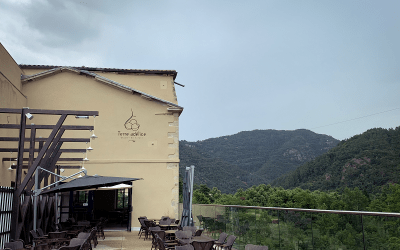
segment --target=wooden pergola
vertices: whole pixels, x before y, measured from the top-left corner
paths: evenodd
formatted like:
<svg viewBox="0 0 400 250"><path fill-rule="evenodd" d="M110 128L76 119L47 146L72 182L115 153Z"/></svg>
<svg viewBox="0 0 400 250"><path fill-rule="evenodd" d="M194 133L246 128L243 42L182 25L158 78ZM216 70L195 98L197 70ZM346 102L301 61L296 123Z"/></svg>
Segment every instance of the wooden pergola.
<svg viewBox="0 0 400 250"><path fill-rule="evenodd" d="M0 137L0 141L10 142L14 141L18 141L18 148L0 148L0 152L18 152L17 161L15 168L16 172L13 202L13 209L11 221L11 234L10 238L14 240L18 239L29 240L29 232L32 228L32 213L33 209L32 200L32 189L35 183L34 175L38 166L51 172L59 172L57 165L57 161L78 162L84 160L81 158L60 158L62 153L86 153L86 147L81 149L61 149L64 142L89 142L90 138L63 138L63 135L66 130L93 130L94 126L62 125L68 116L72 116L95 117L99 115L98 111L51 110L22 108L24 109L10 109L0 108L0 113L21 114L20 124L0 124L0 129L19 129L19 137ZM39 214L37 224L46 232L56 221L56 199L52 196L42 197L37 209ZM26 124L27 118L36 115L60 115L58 122L54 125L30 125ZM39 183L43 183L45 186L55 182L54 175L51 176L49 184L49 172L41 171L38 177ZM36 133L38 129L52 130L50 134L47 138L36 138ZM77 165L61 166L64 168L81 168ZM22 180L22 169L27 169L25 178ZM25 137L26 130L30 130L30 137ZM24 152L29 152L29 158L24 158ZM13 160L9 158L3 158L2 162ZM25 142L29 142L29 147L25 149ZM39 147L34 147L38 141Z"/></svg>

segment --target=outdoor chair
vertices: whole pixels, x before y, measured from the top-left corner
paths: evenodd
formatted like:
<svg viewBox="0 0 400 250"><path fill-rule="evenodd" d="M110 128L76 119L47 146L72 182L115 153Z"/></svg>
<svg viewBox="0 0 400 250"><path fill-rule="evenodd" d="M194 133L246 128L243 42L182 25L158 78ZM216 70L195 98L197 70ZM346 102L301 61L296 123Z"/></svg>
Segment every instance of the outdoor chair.
<svg viewBox="0 0 400 250"><path fill-rule="evenodd" d="M196 234L197 228L194 226L184 226L183 229L183 231L191 231L193 236L194 236L195 232Z"/></svg>
<svg viewBox="0 0 400 250"><path fill-rule="evenodd" d="M190 231L176 231L175 234L176 240L180 243L178 244L185 245L190 244L190 240L192 237L192 232Z"/></svg>
<svg viewBox="0 0 400 250"><path fill-rule="evenodd" d="M88 241L88 239L86 239L72 238L68 246L72 247L75 246L81 246L77 249L84 250L89 250L90 248Z"/></svg>
<svg viewBox="0 0 400 250"><path fill-rule="evenodd" d="M204 230L205 229L198 229L195 233L194 237L195 236L201 236L201 235Z"/></svg>
<svg viewBox="0 0 400 250"><path fill-rule="evenodd" d="M169 217L165 217L163 218L159 221L159 225L163 225L167 226L171 224L171 219Z"/></svg>
<svg viewBox="0 0 400 250"><path fill-rule="evenodd" d="M71 227L70 228L70 223L68 222L62 222L60 223L56 223L56 231L66 231L70 229Z"/></svg>
<svg viewBox="0 0 400 250"><path fill-rule="evenodd" d="M145 229L145 236L144 240L148 239L148 237L151 233L149 228L151 227L155 227L156 226L154 222L146 219L145 221L144 219Z"/></svg>
<svg viewBox="0 0 400 250"><path fill-rule="evenodd" d="M9 242L4 244L4 248L13 250L22 249L24 248L24 242L21 240L15 240L17 241Z"/></svg>
<svg viewBox="0 0 400 250"><path fill-rule="evenodd" d="M84 226L84 228L85 226L84 231L90 230L91 228L90 221L78 221L77 224L79 226Z"/></svg>
<svg viewBox="0 0 400 250"><path fill-rule="evenodd" d="M91 233L81 232L80 232L76 238L81 239L85 239L89 238L90 234Z"/></svg>
<svg viewBox="0 0 400 250"><path fill-rule="evenodd" d="M255 245L251 244L248 244L245 246L245 250L268 250L268 246Z"/></svg>
<svg viewBox="0 0 400 250"><path fill-rule="evenodd" d="M92 228L92 230L88 233L82 232L78 234L77 238L79 239L83 239L87 241L88 248L91 250L92 248L92 242L93 240L93 245L96 249L97 243L98 245L97 239L97 235L96 228Z"/></svg>
<svg viewBox="0 0 400 250"><path fill-rule="evenodd" d="M192 245L188 244L187 245L179 246L175 246L175 250L194 250L194 247Z"/></svg>
<svg viewBox="0 0 400 250"><path fill-rule="evenodd" d="M104 230L104 227L108 220L102 217L99 222L98 222L96 226L97 230L97 236L102 237L104 241L105 237Z"/></svg>
<svg viewBox="0 0 400 250"><path fill-rule="evenodd" d="M237 237L233 235L230 235L227 239L226 243L219 246L222 250L231 250L234 243Z"/></svg>
<svg viewBox="0 0 400 250"><path fill-rule="evenodd" d="M93 241L93 245L95 249L96 248L98 244L97 235L97 228L95 227L94 226L90 232L90 237L89 235L90 243L89 241L91 247L92 242L91 244L91 241Z"/></svg>
<svg viewBox="0 0 400 250"><path fill-rule="evenodd" d="M189 239L193 236L192 235L191 231L176 231L175 234L176 238L183 239Z"/></svg>
<svg viewBox="0 0 400 250"><path fill-rule="evenodd" d="M51 249L49 245L50 244L40 244L36 245L32 248L35 250L47 250Z"/></svg>
<svg viewBox="0 0 400 250"><path fill-rule="evenodd" d="M176 242L172 243L166 242L160 237L158 233L155 233L154 236L155 236L157 241L157 245L159 250L163 250L174 249L177 244ZM164 233L165 235L165 232Z"/></svg>
<svg viewBox="0 0 400 250"><path fill-rule="evenodd" d="M154 249L157 249L157 243L156 239L154 235L155 232L153 231L159 231L161 230L160 227L156 226L157 227L149 227L150 233L151 231L152 239L152 245L151 249L153 249L154 246Z"/></svg>
<svg viewBox="0 0 400 250"><path fill-rule="evenodd" d="M46 237L40 237L37 232L36 230L31 230L30 233L32 237L32 240L34 244L45 244L43 243L47 244L48 242L48 238Z"/></svg>
<svg viewBox="0 0 400 250"><path fill-rule="evenodd" d="M79 250L81 247L81 245L77 245L75 246L63 246L58 249L59 250Z"/></svg>
<svg viewBox="0 0 400 250"><path fill-rule="evenodd" d="M40 238L41 237L47 237L47 234L46 236L41 228L37 228L36 230Z"/></svg>
<svg viewBox="0 0 400 250"><path fill-rule="evenodd" d="M214 249L215 249L221 245L223 245L224 244L227 237L227 235L224 231L223 233L221 233L218 240L214 242Z"/></svg>
<svg viewBox="0 0 400 250"><path fill-rule="evenodd" d="M143 222L145 218L146 219L148 218L145 216L141 216L143 217L139 217L138 220L140 223L141 227L138 234L139 238L140 238L141 235L144 231L144 227L142 225L141 219Z"/></svg>
<svg viewBox="0 0 400 250"><path fill-rule="evenodd" d="M139 219L139 220L141 227L139 234L139 240L144 232L145 236L146 234L146 232L147 226L146 226L144 221L148 219L140 218Z"/></svg>
<svg viewBox="0 0 400 250"><path fill-rule="evenodd" d="M212 241L193 241L192 244L194 248L194 250L211 250L213 246L214 242L213 239Z"/></svg>
<svg viewBox="0 0 400 250"><path fill-rule="evenodd" d="M68 239L67 234L66 232L49 232L48 235L48 241L47 243L52 245L56 248L58 248L64 245L68 245L70 240Z"/></svg>

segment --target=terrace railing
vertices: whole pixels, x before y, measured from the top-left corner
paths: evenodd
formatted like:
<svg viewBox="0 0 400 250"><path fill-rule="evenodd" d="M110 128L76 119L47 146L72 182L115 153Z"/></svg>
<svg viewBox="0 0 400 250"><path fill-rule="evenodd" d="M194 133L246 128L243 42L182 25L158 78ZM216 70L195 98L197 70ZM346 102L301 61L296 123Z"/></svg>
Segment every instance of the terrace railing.
<svg viewBox="0 0 400 250"><path fill-rule="evenodd" d="M237 236L234 248L242 250L246 244L267 245L271 249L292 249L296 250L337 249L365 250L370 249L379 250L400 249L400 213L371 212L361 211L326 210L291 208L223 205L207 205L193 204L193 216L196 226L203 229L205 233L217 239L222 231Z"/></svg>
<svg viewBox="0 0 400 250"><path fill-rule="evenodd" d="M4 243L9 242L10 235L11 229L11 223L12 205L14 188L10 187L6 187L0 186L0 248L4 248Z"/></svg>

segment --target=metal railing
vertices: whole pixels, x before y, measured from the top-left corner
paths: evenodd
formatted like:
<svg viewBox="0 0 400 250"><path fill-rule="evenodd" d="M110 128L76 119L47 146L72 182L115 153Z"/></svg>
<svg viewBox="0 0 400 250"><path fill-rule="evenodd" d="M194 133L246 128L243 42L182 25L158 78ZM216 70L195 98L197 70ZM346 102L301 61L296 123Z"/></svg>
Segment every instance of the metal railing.
<svg viewBox="0 0 400 250"><path fill-rule="evenodd" d="M267 245L271 249L290 249L299 250L308 249L312 250L321 249L327 250L340 249L362 250L371 249L377 250L400 249L400 213L357 211L329 210L273 207L240 206L234 205L217 205L193 204L193 216L196 226L203 228L205 233L217 239L222 231L237 236L234 248L242 250L246 244Z"/></svg>
<svg viewBox="0 0 400 250"><path fill-rule="evenodd" d="M0 248L4 248L4 243L9 242L10 235L11 229L11 221L12 205L14 188L10 187L6 187L0 186Z"/></svg>

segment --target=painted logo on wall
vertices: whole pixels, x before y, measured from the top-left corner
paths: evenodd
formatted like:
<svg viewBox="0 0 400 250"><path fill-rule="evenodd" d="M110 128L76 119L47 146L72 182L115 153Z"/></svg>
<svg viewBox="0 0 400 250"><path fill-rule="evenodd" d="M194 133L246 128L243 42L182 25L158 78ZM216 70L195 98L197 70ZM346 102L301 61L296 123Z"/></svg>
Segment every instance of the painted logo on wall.
<svg viewBox="0 0 400 250"><path fill-rule="evenodd" d="M135 141L142 138L147 135L146 134L146 133L139 131L139 130L141 126L138 120L134 114L133 110L131 108L131 114L128 120L124 123L124 128L128 131L118 131L118 136L122 138L120 139L124 139L127 140L131 142L137 142Z"/></svg>
<svg viewBox="0 0 400 250"><path fill-rule="evenodd" d="M133 113L133 110L131 109L132 114L130 118L125 122L125 125L124 123L126 129L129 130L135 131L139 130L140 126L140 124L138 124L137 120L133 118L135 117Z"/></svg>

